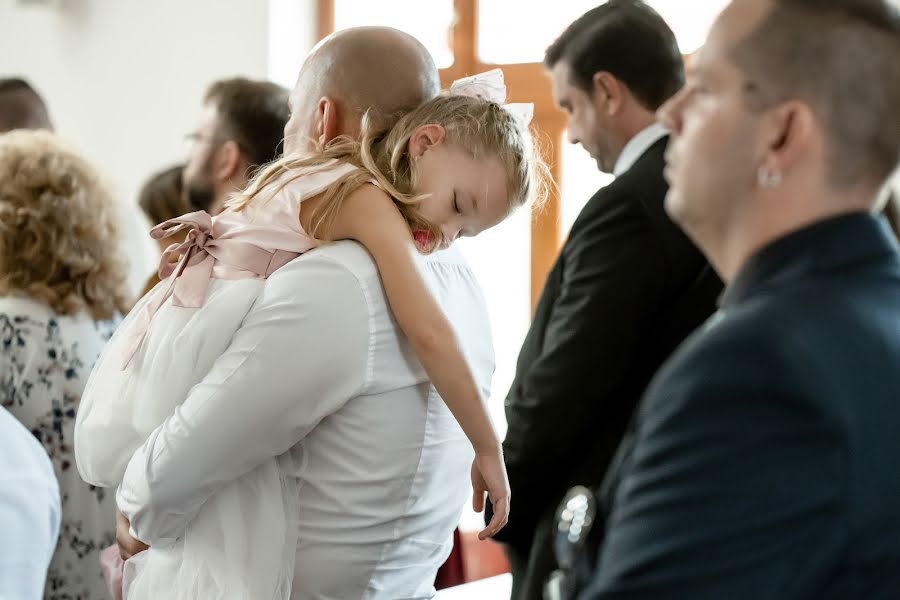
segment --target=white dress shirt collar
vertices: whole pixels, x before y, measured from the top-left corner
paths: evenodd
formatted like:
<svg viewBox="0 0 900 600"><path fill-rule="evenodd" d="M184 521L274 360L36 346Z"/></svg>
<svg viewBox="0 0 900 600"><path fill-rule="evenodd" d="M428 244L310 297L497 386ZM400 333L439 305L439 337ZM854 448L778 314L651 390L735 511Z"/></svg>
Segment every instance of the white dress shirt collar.
<svg viewBox="0 0 900 600"><path fill-rule="evenodd" d="M625 146L614 166L613 174L617 177L631 168L634 164L653 144L670 132L660 123L657 122L644 129L632 138Z"/></svg>

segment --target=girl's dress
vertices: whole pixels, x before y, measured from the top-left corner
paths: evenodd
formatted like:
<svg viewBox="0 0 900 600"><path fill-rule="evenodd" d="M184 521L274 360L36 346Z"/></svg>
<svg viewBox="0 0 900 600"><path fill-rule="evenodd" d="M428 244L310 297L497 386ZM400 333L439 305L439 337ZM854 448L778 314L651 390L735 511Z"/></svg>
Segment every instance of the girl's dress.
<svg viewBox="0 0 900 600"><path fill-rule="evenodd" d="M227 211L214 218L200 211L160 224L153 232L158 239L187 228L189 232L185 243L168 249L161 262L161 282L136 305L107 345L90 376L77 417L75 445L77 468L86 482L103 487L118 487L131 457L157 427L179 407L224 351L263 288L265 277L300 254L316 247L318 243L302 229L299 217L301 201L316 196L357 166L336 162L292 182L266 203L252 204L240 212ZM240 478L223 484L201 507L182 507L186 514L196 514L183 533L172 539L151 542L151 548L126 561L123 580L125 600L218 598L255 600L289 598L293 576L298 513L296 472L289 453L252 468ZM298 343L297 361L302 361L304 344ZM168 256L182 256L176 266L168 262ZM264 402L266 398L246 398L245 402Z"/></svg>

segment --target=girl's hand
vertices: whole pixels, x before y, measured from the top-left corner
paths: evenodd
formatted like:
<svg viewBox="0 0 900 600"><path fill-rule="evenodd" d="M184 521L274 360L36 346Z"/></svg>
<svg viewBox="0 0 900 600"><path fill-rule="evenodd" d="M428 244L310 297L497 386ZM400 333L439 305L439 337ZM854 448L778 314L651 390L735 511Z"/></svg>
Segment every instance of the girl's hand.
<svg viewBox="0 0 900 600"><path fill-rule="evenodd" d="M117 510L116 512L116 540L122 560L127 560L136 554L149 549L149 546L138 540L130 535L130 524L127 518Z"/></svg>
<svg viewBox="0 0 900 600"><path fill-rule="evenodd" d="M471 469L471 478L473 489L473 509L477 512L481 512L484 508L484 497L485 493L489 494L492 504L492 519L485 529L479 532L478 537L480 541L492 537L504 527L508 520L510 509L510 499L511 493L501 449L498 445L495 451L484 453L477 453Z"/></svg>

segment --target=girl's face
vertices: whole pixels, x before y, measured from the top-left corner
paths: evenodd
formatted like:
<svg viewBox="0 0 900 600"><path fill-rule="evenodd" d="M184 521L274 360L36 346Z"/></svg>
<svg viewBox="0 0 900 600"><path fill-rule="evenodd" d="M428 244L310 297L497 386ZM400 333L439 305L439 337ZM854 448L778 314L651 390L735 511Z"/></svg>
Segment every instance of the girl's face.
<svg viewBox="0 0 900 600"><path fill-rule="evenodd" d="M423 125L416 130L410 140L410 151L414 161L417 175L416 194L429 195L419 203L419 209L423 217L438 227L442 235L437 248L445 248L460 236L474 236L498 224L510 214L510 200L508 195L505 169L497 157L472 158L468 153L445 142L445 133L443 127L436 125Z"/></svg>

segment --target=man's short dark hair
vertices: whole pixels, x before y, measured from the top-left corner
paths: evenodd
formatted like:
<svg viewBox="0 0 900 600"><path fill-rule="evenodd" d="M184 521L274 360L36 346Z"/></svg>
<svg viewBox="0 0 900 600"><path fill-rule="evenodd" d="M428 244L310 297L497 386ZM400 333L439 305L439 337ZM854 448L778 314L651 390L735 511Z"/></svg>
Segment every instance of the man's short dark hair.
<svg viewBox="0 0 900 600"><path fill-rule="evenodd" d="M797 100L809 105L826 129L830 180L837 186L853 185L861 181L878 183L884 180L900 161L900 14L883 0L772 0L773 7L757 28L734 48L733 57L748 79L745 85L748 105L752 110L762 111L784 101Z"/></svg>
<svg viewBox="0 0 900 600"><path fill-rule="evenodd" d="M551 69L561 61L569 67L572 84L592 95L594 90L593 78L596 73L604 71L609 72L625 84L640 103L650 110L656 110L684 85L684 63L673 32L658 13L639 0L611 0L584 14L569 26L546 51L544 65Z"/></svg>
<svg viewBox="0 0 900 600"><path fill-rule="evenodd" d="M36 90L25 80L17 77L13 77L9 78L0 78L0 93L23 90L30 92L36 96L40 97Z"/></svg>
<svg viewBox="0 0 900 600"><path fill-rule="evenodd" d="M40 95L26 80L16 77L0 78L0 132L8 131L16 129L38 129L43 128L50 129L51 125L46 105Z"/></svg>
<svg viewBox="0 0 900 600"><path fill-rule="evenodd" d="M250 164L251 168L255 168L273 160L279 153L285 125L289 119L288 90L272 82L252 80L238 77L215 82L209 87L204 100L216 107L221 129L220 134L236 141Z"/></svg>

